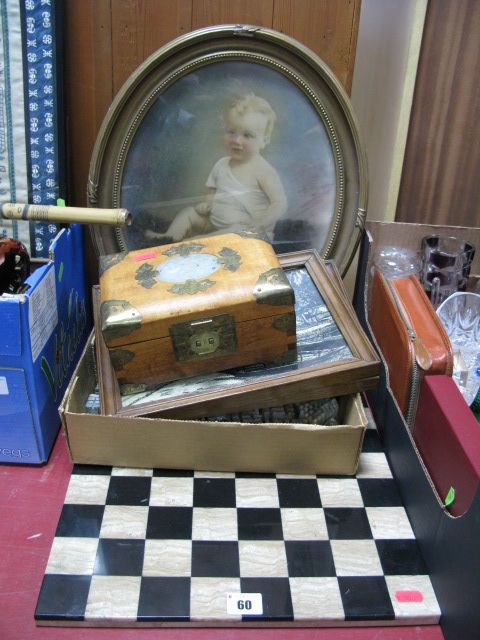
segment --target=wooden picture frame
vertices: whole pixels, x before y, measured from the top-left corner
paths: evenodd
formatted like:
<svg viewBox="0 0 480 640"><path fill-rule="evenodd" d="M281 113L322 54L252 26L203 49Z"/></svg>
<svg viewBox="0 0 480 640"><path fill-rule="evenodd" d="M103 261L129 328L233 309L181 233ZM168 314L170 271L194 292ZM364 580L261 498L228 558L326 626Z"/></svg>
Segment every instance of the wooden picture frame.
<svg viewBox="0 0 480 640"><path fill-rule="evenodd" d="M90 165L88 191L89 207L124 207L131 211L134 223L124 230L92 225L91 230L97 253L106 254L161 244L159 236L168 235L174 220L184 211L199 207L205 217L202 202L211 169L221 157L231 164L230 150L223 147L221 131L230 129L231 106L252 93L273 108L275 122L270 132L273 116L260 117L258 150L263 169L252 167L248 182L256 182L261 200L245 204L243 195L229 202L227 212L208 212L208 231L224 233L249 221L257 227L267 223L273 246L278 254L310 248L317 248L322 258L334 260L341 274L345 273L356 250L366 217L367 175L365 154L349 99L340 83L319 57L294 39L269 29L234 25L222 25L198 30L177 38L147 59L129 78L114 100L98 134ZM189 219L185 233L192 237L206 231ZM265 169L277 178L275 189L265 177ZM278 197L279 189L286 198Z"/></svg>
<svg viewBox="0 0 480 640"><path fill-rule="evenodd" d="M333 262L324 262L314 249L279 256L280 263L286 274L298 274L308 286L300 296L296 290L297 338L298 359L296 364L266 369L250 368L203 376L200 383L197 379L186 379L161 386L161 391L140 392L129 397L126 407L99 327L98 314L99 287L94 287L94 309L97 367L99 381L101 413L108 415L192 418L230 413L350 394L373 388L378 384L379 359L361 327L351 304L344 292L339 272ZM330 335L332 341L330 349L322 355L318 340L328 340ZM310 333L313 330L318 341L311 343ZM304 317L314 313L313 318Z"/></svg>

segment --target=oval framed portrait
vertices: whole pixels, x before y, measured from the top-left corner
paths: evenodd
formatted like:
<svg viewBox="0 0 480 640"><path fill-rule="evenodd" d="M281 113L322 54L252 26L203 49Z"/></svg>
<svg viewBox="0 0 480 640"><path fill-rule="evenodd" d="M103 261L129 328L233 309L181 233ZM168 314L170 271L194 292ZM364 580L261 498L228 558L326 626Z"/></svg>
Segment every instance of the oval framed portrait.
<svg viewBox="0 0 480 640"><path fill-rule="evenodd" d="M349 99L337 79L319 57L296 41L277 32L259 27L225 25L197 30L176 39L149 57L128 79L113 102L98 134L89 169L88 200L91 207L124 207L132 213L132 225L121 229L91 225L91 231L98 254L135 250L204 235L255 230L269 238L278 254L315 248L323 259L333 259L342 274L347 270L358 244L366 216L367 174L365 154Z"/></svg>

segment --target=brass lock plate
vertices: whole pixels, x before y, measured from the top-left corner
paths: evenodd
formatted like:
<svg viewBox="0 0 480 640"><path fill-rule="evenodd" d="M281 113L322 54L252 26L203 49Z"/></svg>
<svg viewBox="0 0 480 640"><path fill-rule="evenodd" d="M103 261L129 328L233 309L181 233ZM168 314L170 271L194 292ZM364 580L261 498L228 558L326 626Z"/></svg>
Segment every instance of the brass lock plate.
<svg viewBox="0 0 480 640"><path fill-rule="evenodd" d="M234 318L229 313L217 316L177 324L170 326L170 335L177 360L182 362L221 356L236 352L237 348L237 341Z"/></svg>

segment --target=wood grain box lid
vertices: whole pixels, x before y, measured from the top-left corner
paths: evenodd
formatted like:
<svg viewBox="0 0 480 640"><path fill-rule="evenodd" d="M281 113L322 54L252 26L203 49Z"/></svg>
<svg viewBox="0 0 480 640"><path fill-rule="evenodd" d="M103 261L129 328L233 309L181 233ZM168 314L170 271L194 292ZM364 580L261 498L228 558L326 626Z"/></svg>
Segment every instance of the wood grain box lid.
<svg viewBox="0 0 480 640"><path fill-rule="evenodd" d="M235 323L270 317L294 311L294 292L282 269L270 243L257 237L230 233L156 247L100 257L100 303L101 329L107 345L111 347L120 346L168 336L180 321L185 322L223 314L230 316Z"/></svg>

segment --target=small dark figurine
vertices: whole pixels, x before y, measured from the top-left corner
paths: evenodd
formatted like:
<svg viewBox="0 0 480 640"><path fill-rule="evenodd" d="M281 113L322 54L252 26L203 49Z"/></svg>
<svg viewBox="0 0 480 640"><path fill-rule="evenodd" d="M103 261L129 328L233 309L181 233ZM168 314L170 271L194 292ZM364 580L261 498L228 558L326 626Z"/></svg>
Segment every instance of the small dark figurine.
<svg viewBox="0 0 480 640"><path fill-rule="evenodd" d="M26 248L22 242L8 238L0 239L0 294L5 293L17 293L21 285L28 276L30 272L30 259Z"/></svg>

